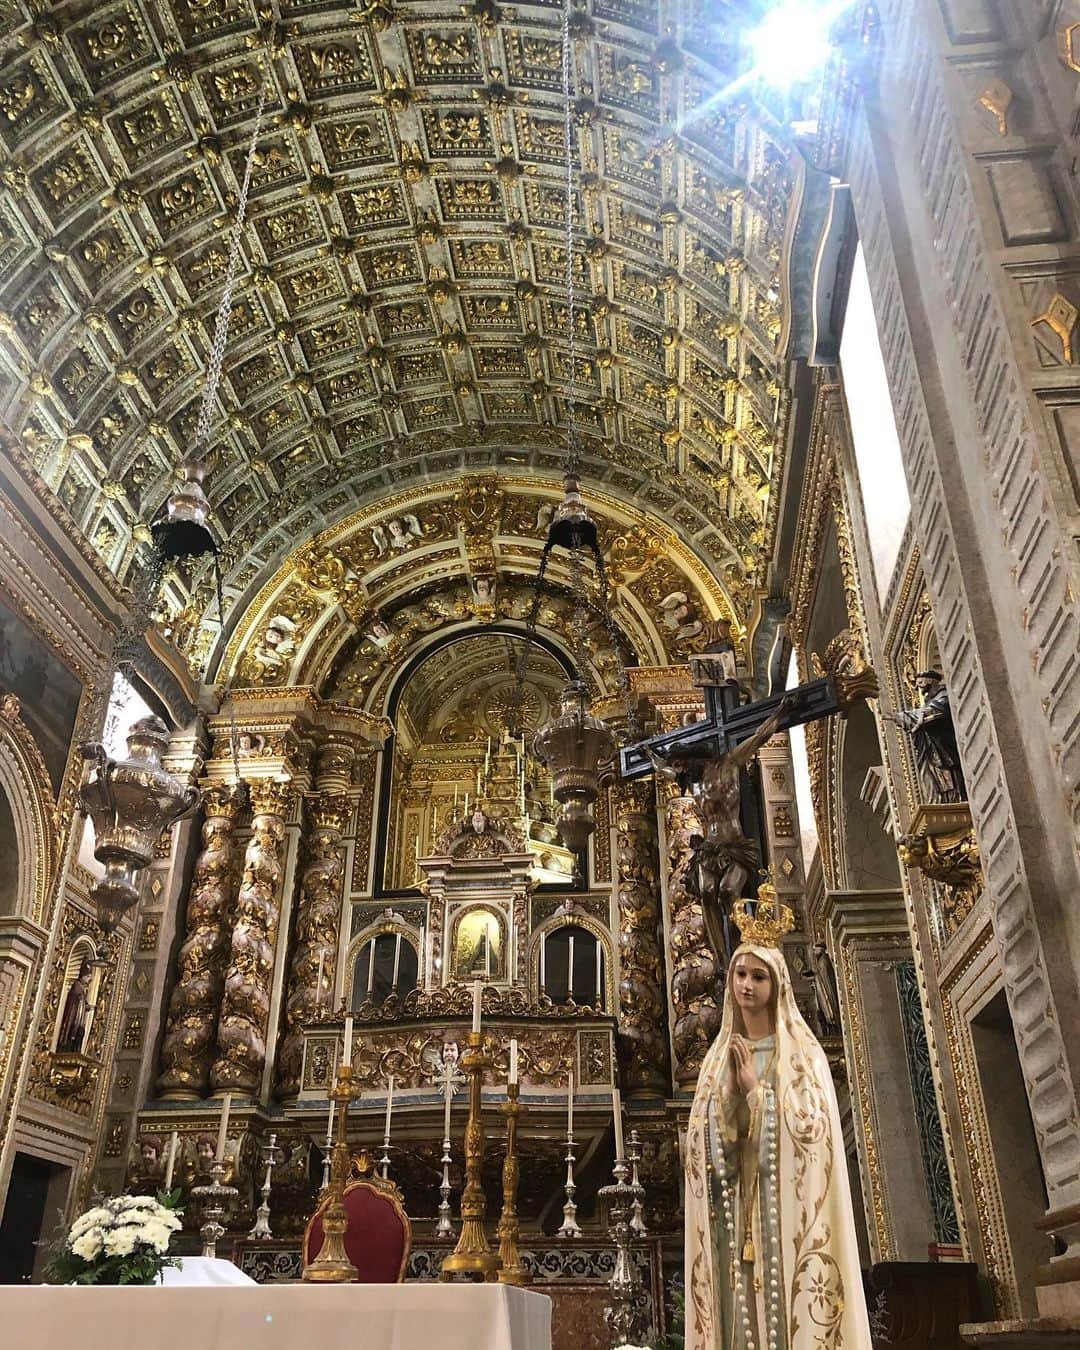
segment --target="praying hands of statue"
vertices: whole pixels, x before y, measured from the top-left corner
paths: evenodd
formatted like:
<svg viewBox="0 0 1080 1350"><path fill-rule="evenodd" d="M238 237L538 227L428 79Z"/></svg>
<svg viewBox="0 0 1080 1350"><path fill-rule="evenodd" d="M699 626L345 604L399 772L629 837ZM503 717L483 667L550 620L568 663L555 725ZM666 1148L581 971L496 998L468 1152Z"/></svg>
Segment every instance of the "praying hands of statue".
<svg viewBox="0 0 1080 1350"><path fill-rule="evenodd" d="M729 1095L749 1096L759 1082L753 1060L753 1054L746 1039L735 1033L731 1038L729 1049L729 1058L727 1087Z"/></svg>

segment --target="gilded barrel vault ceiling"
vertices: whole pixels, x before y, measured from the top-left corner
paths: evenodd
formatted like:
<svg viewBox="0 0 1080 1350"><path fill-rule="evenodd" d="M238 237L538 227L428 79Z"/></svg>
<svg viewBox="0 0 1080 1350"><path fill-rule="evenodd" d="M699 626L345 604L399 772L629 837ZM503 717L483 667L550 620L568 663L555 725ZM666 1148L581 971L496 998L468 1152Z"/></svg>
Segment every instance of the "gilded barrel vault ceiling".
<svg viewBox="0 0 1080 1350"><path fill-rule="evenodd" d="M524 467L554 480L561 466L569 378L563 232L565 159L558 6L545 3L376 3L282 3L231 328L208 489L223 547L228 607L247 602L298 541L409 487L491 467ZM4 419L109 567L123 578L192 441L244 159L259 90L268 15L239 0L9 5L0 14L6 60L0 82L0 352ZM585 484L601 484L689 542L732 592L748 595L763 549L777 460L777 348L782 328L780 259L795 169L746 104L721 94L735 74L740 5L593 0L574 10L574 152L579 162L575 389ZM209 602L205 578L170 577L168 609Z"/></svg>

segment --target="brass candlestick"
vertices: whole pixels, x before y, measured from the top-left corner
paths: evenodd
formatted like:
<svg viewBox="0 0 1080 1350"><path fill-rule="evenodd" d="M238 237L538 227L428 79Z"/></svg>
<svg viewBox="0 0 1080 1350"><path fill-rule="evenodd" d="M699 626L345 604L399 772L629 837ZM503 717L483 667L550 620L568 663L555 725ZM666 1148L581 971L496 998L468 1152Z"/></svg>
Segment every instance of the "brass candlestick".
<svg viewBox="0 0 1080 1350"><path fill-rule="evenodd" d="M455 1251L443 1262L440 1278L445 1282L460 1274L490 1282L496 1280L501 1263L499 1255L491 1250L484 1228L486 1199L482 1183L482 1167L485 1148L485 1135L482 1117L481 1089L483 1072L493 1064L492 1058L484 1052L482 1032L470 1032L467 1047L461 1057L460 1066L470 1078L470 1102L464 1144L466 1178L460 1206L462 1228Z"/></svg>
<svg viewBox="0 0 1080 1350"><path fill-rule="evenodd" d="M497 1232L500 1240L499 1251L502 1267L498 1273L498 1281L508 1284L523 1285L529 1280L520 1256L518 1242L520 1228L516 1204L520 1173L516 1141L518 1121L522 1111L518 1083L508 1083L507 1088L507 1099L502 1108L507 1120L507 1142L503 1170L503 1205Z"/></svg>
<svg viewBox="0 0 1080 1350"><path fill-rule="evenodd" d="M337 1104L336 1135L331 1158L327 1203L323 1209L324 1243L316 1259L305 1265L302 1273L303 1281L324 1282L354 1282L358 1272L347 1256L344 1244L347 1216L344 1204L344 1194L350 1171L350 1156L347 1138L348 1109L353 1096L351 1063L339 1066L337 1083L329 1095Z"/></svg>

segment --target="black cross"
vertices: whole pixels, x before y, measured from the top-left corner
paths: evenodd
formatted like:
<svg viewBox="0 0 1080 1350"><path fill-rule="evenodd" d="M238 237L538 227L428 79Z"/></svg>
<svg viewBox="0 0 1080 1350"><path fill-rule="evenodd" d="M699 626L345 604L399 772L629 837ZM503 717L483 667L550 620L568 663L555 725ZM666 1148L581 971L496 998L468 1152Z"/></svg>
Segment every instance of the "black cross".
<svg viewBox="0 0 1080 1350"><path fill-rule="evenodd" d="M795 703L781 719L778 730L783 730L846 710L850 703L841 701L833 676L829 675L749 704L739 704L739 685L730 681L702 682L706 711L705 719L620 749L620 766L622 779L634 779L654 771L646 752L648 748L666 759L693 758L718 758L755 734L776 711L784 696Z"/></svg>

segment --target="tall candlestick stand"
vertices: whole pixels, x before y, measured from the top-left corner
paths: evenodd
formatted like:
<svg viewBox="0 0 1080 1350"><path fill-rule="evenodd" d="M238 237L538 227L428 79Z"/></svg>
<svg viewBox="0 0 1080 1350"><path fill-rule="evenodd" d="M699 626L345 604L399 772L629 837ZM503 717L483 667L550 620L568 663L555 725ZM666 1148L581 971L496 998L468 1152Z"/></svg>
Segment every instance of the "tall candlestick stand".
<svg viewBox="0 0 1080 1350"><path fill-rule="evenodd" d="M266 1168L265 1176L261 1190L262 1200L256 1212L255 1223L248 1236L252 1239L264 1239L272 1236L269 1220L269 1198L273 1170L278 1160L278 1151L276 1147L276 1133L271 1133L263 1151Z"/></svg>
<svg viewBox="0 0 1080 1350"><path fill-rule="evenodd" d="M381 1180L387 1181L390 1164L389 1150L390 1144L390 1136L388 1132L384 1137L383 1146L383 1154L379 1161Z"/></svg>
<svg viewBox="0 0 1080 1350"><path fill-rule="evenodd" d="M576 1186L574 1174L575 1157L573 1135L568 1133L567 1140L567 1153L565 1159L567 1166L567 1172L565 1184L566 1201L563 1207L563 1222L556 1235L562 1238L575 1239L581 1237L582 1231L576 1220L576 1205L575 1200Z"/></svg>
<svg viewBox="0 0 1080 1350"><path fill-rule="evenodd" d="M497 1231L500 1240L499 1255L503 1267L498 1271L498 1281L509 1284L522 1285L528 1282L527 1272L521 1260L518 1244L520 1226L517 1211L517 1194L520 1177L520 1166L517 1153L517 1128L522 1109L519 1099L519 1084L510 1082L507 1086L507 1099L501 1108L507 1119L507 1133L506 1152L503 1167L503 1204Z"/></svg>
<svg viewBox="0 0 1080 1350"><path fill-rule="evenodd" d="M617 1158L614 1168L615 1182L600 1189L598 1195L608 1203L609 1233L616 1245L616 1260L609 1284L612 1302L604 1312L613 1348L628 1344L640 1344L645 1333L639 1275L632 1259L630 1213L635 1190L627 1181L629 1169L625 1161Z"/></svg>
<svg viewBox="0 0 1080 1350"><path fill-rule="evenodd" d="M330 1177L330 1168L333 1149L333 1145L332 1138L328 1137L325 1145L322 1150L322 1176L320 1188L320 1194L325 1193L328 1189Z"/></svg>
<svg viewBox="0 0 1080 1350"><path fill-rule="evenodd" d="M440 1202L438 1208L438 1220L435 1230L435 1235L442 1237L452 1236L453 1232L450 1201L451 1188L449 1176L449 1167L452 1160L451 1153L451 1144L449 1138L445 1138L443 1142L442 1165L442 1174L439 1188L440 1196Z"/></svg>
<svg viewBox="0 0 1080 1350"><path fill-rule="evenodd" d="M192 1188L191 1197L202 1205L203 1221L199 1231L203 1241L202 1257L216 1259L216 1245L227 1231L221 1221L226 1215L238 1195L237 1188L222 1184L228 1169L225 1161L215 1160L210 1169L211 1183Z"/></svg>
<svg viewBox="0 0 1080 1350"><path fill-rule="evenodd" d="M630 1228L635 1239L647 1236L647 1230L644 1218L643 1202L645 1193L639 1179L639 1165L642 1155L642 1147L637 1128L631 1130L628 1152L631 1168L630 1184L634 1194L631 1209Z"/></svg>
<svg viewBox="0 0 1080 1350"><path fill-rule="evenodd" d="M460 1206L462 1226L455 1251L443 1262L440 1279L446 1282L459 1273L490 1282L495 1280L501 1263L498 1254L491 1250L484 1228L486 1200L481 1177L485 1145L481 1095L483 1071L493 1065L493 1059L484 1051L482 1032L472 1031L469 1035L467 1047L461 1057L461 1067L470 1078L470 1103L464 1143L465 1165L465 1183Z"/></svg>
<svg viewBox="0 0 1080 1350"><path fill-rule="evenodd" d="M329 1094L337 1105L336 1131L325 1203L322 1208L324 1244L315 1260L304 1266L302 1274L303 1281L326 1282L353 1282L358 1272L348 1257L344 1245L344 1235L347 1225L347 1216L344 1204L344 1194L350 1170L350 1156L347 1138L348 1111L353 1095L351 1064L341 1064L338 1070L337 1084Z"/></svg>

